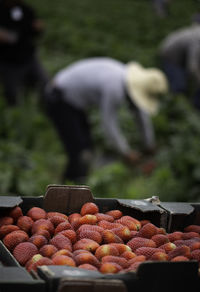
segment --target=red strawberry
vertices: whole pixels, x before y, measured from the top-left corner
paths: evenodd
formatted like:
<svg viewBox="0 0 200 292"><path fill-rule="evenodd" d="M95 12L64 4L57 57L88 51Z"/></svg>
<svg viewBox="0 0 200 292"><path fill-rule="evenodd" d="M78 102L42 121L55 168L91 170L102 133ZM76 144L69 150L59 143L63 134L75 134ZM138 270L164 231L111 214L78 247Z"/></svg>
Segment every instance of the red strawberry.
<svg viewBox="0 0 200 292"><path fill-rule="evenodd" d="M145 259L150 259L154 253L159 252L165 253L163 249L148 247L141 247L137 249L136 249L135 253L137 254L135 255L143 255L147 258Z"/></svg>
<svg viewBox="0 0 200 292"><path fill-rule="evenodd" d="M102 237L103 241L105 244L112 243L123 243L123 240L118 236L111 230L104 230L102 233Z"/></svg>
<svg viewBox="0 0 200 292"><path fill-rule="evenodd" d="M110 222L103 220L102 220L98 222L98 226L102 227L104 229L108 229L110 230L116 228L124 226L122 224L113 222L114 223Z"/></svg>
<svg viewBox="0 0 200 292"><path fill-rule="evenodd" d="M59 224L63 222L67 222L65 221L69 222L68 221L67 219L63 217L58 215L55 215L53 216L49 218L47 218L51 221L55 228L58 224Z"/></svg>
<svg viewBox="0 0 200 292"><path fill-rule="evenodd" d="M168 255L163 251L164 252L160 251L158 251L154 253L150 258L150 260L155 261L168 261Z"/></svg>
<svg viewBox="0 0 200 292"><path fill-rule="evenodd" d="M82 239L81 239L78 241L73 245L73 249L74 251L79 249L83 249L93 252L97 251L96 250L99 246L99 245L96 241L86 238Z"/></svg>
<svg viewBox="0 0 200 292"><path fill-rule="evenodd" d="M110 222L114 222L114 218L112 216L102 213L96 213L94 214L97 218L97 222L101 221L102 220L109 221Z"/></svg>
<svg viewBox="0 0 200 292"><path fill-rule="evenodd" d="M189 259L187 257L183 256L177 256L173 258L172 257L171 262L187 261L189 261Z"/></svg>
<svg viewBox="0 0 200 292"><path fill-rule="evenodd" d="M194 242L200 242L200 238L195 237L195 238L188 239L184 240L178 240L174 241L174 243L176 246L180 246L185 245L190 247Z"/></svg>
<svg viewBox="0 0 200 292"><path fill-rule="evenodd" d="M20 206L15 206L17 207L12 208L8 214L8 216L12 217L14 220L15 223L19 217L22 216L23 216L23 214L22 210Z"/></svg>
<svg viewBox="0 0 200 292"><path fill-rule="evenodd" d="M126 226L131 230L135 230L136 231L140 229L141 227L141 223L136 219L130 216L122 216L120 219L116 220L116 223L119 223Z"/></svg>
<svg viewBox="0 0 200 292"><path fill-rule="evenodd" d="M84 224L80 226L77 231L77 234L80 234L80 232L88 230L92 231L96 231L100 233L100 234L102 233L104 229L102 227L95 225Z"/></svg>
<svg viewBox="0 0 200 292"><path fill-rule="evenodd" d="M17 221L17 223L16 223L19 228L24 231L28 233L31 229L34 222L32 218L28 216L20 216Z"/></svg>
<svg viewBox="0 0 200 292"><path fill-rule="evenodd" d="M136 257L136 254L131 251L126 251L120 255L122 256L120 257L123 257L127 259L128 260L129 260Z"/></svg>
<svg viewBox="0 0 200 292"><path fill-rule="evenodd" d="M143 226L142 227L139 231L138 234L139 237L150 238L148 239L153 238L151 237L157 234L157 228L154 224L150 223L148 223Z"/></svg>
<svg viewBox="0 0 200 292"><path fill-rule="evenodd" d="M151 247L155 248L156 246L155 242L153 240L141 237L136 237L127 242L127 245L132 249L133 253L137 248L142 247Z"/></svg>
<svg viewBox="0 0 200 292"><path fill-rule="evenodd" d="M103 257L107 255L111 255L118 256L119 254L119 253L116 247L111 245L112 244L104 244L100 246L96 249L95 254L95 255L99 260Z"/></svg>
<svg viewBox="0 0 200 292"><path fill-rule="evenodd" d="M131 249L128 245L120 243L111 243L109 244L117 248L118 251L120 255L126 251L131 251Z"/></svg>
<svg viewBox="0 0 200 292"><path fill-rule="evenodd" d="M82 264L90 264L97 267L97 268L100 267L100 263L98 259L91 253L84 252L86 253L81 253L75 256L74 255L74 259L75 261L77 266L81 265Z"/></svg>
<svg viewBox="0 0 200 292"><path fill-rule="evenodd" d="M100 272L105 274L110 273L108 274L112 273L110 274L115 273L117 273L122 270L121 266L119 264L111 262L105 262L107 263L102 263L100 268L99 270Z"/></svg>
<svg viewBox="0 0 200 292"><path fill-rule="evenodd" d="M73 256L75 256L79 254L86 253L92 254L90 251L82 249L78 249L73 251Z"/></svg>
<svg viewBox="0 0 200 292"><path fill-rule="evenodd" d="M188 246L184 245L180 246L177 247L173 250L168 253L169 260L170 260L175 257L178 256L184 256L188 258L192 257L191 256L190 248Z"/></svg>
<svg viewBox="0 0 200 292"><path fill-rule="evenodd" d="M98 269L94 266L90 264L89 264L85 263L87 264L82 264L77 267L79 268L89 270L98 271Z"/></svg>
<svg viewBox="0 0 200 292"><path fill-rule="evenodd" d="M200 249L200 242L193 241L195 242L191 243L190 248L191 252L192 251L196 249Z"/></svg>
<svg viewBox="0 0 200 292"><path fill-rule="evenodd" d="M35 234L31 236L28 241L29 242L33 243L38 249L42 247L44 245L48 243L48 240L42 235Z"/></svg>
<svg viewBox="0 0 200 292"><path fill-rule="evenodd" d="M52 255L51 259L52 257L52 260L54 256L61 255L65 255L70 257L73 258L73 253L71 252L67 249L61 249L57 251Z"/></svg>
<svg viewBox="0 0 200 292"><path fill-rule="evenodd" d="M27 241L29 238L29 237L26 232L19 230L15 231L13 231L5 236L3 239L3 242L6 247L11 251L16 247L19 243Z"/></svg>
<svg viewBox="0 0 200 292"><path fill-rule="evenodd" d="M49 231L50 234L53 234L54 232L54 227L50 220L46 219L38 219L37 221L36 219L32 226L31 230L32 234L36 233L40 230L45 230Z"/></svg>
<svg viewBox="0 0 200 292"><path fill-rule="evenodd" d="M37 267L45 265L45 266L48 265L54 265L53 261L51 261L53 260L47 257L43 257L43 256L35 262L31 264L26 266L27 269L30 273L31 270L36 271L37 271Z"/></svg>
<svg viewBox="0 0 200 292"><path fill-rule="evenodd" d="M13 251L13 254L16 259L20 264L24 266L28 260L30 260L34 255L38 253L38 251L37 247L33 244L29 242L22 242L17 245L16 246Z"/></svg>
<svg viewBox="0 0 200 292"><path fill-rule="evenodd" d="M99 244L101 244L102 240L102 235L97 231L88 230L84 230L80 232L78 238L80 239L87 238L91 239L95 241Z"/></svg>
<svg viewBox="0 0 200 292"><path fill-rule="evenodd" d="M68 216L68 220L70 223L71 224L72 224L78 220L78 219L82 217L79 213L73 213Z"/></svg>
<svg viewBox="0 0 200 292"><path fill-rule="evenodd" d="M34 221L41 219L46 219L47 215L46 211L43 209L39 207L33 207L27 212L27 216L31 217Z"/></svg>
<svg viewBox="0 0 200 292"><path fill-rule="evenodd" d="M193 224L195 225L190 225L184 228L184 232L196 232L200 234L200 226L198 225Z"/></svg>
<svg viewBox="0 0 200 292"><path fill-rule="evenodd" d="M97 217L95 215L89 214L87 214L78 219L79 226L84 224L88 224L95 225L97 222Z"/></svg>
<svg viewBox="0 0 200 292"><path fill-rule="evenodd" d="M97 205L95 203L91 202L88 202L84 204L81 209L80 214L83 216L87 214L92 214L99 213L99 209Z"/></svg>
<svg viewBox="0 0 200 292"><path fill-rule="evenodd" d="M40 230L36 231L37 232L33 234L35 234L42 235L48 239L46 240L50 240L51 236L49 232L50 231L48 231L44 229L38 229Z"/></svg>
<svg viewBox="0 0 200 292"><path fill-rule="evenodd" d="M107 255L108 256L104 256L101 260L101 263L110 262L114 262L118 264L123 268L124 268L124 269L128 267L128 263L126 259L122 257L117 256Z"/></svg>
<svg viewBox="0 0 200 292"><path fill-rule="evenodd" d="M158 247L164 244L169 242L169 240L167 236L163 234L157 234L153 236L152 237L151 239L155 242L157 247Z"/></svg>
<svg viewBox="0 0 200 292"><path fill-rule="evenodd" d="M140 220L141 227L148 223L151 223L150 220L144 219L145 220Z"/></svg>
<svg viewBox="0 0 200 292"><path fill-rule="evenodd" d="M136 262L130 265L128 269L126 269L127 272L132 271L136 271L143 261L136 261Z"/></svg>
<svg viewBox="0 0 200 292"><path fill-rule="evenodd" d="M129 266L130 266L136 262L142 262L146 261L146 256L143 255L139 255L133 258L128 261Z"/></svg>
<svg viewBox="0 0 200 292"><path fill-rule="evenodd" d="M120 219L123 215L123 213L119 210L115 209L117 210L111 210L106 212L105 214L112 216L115 220Z"/></svg>
<svg viewBox="0 0 200 292"><path fill-rule="evenodd" d="M191 253L191 259L196 260L199 262L200 262L200 249L195 249L197 250L193 250Z"/></svg>
<svg viewBox="0 0 200 292"><path fill-rule="evenodd" d="M61 234L68 238L71 242L73 245L77 240L77 236L75 231L70 229L66 230L64 230L58 233L59 234Z"/></svg>
<svg viewBox="0 0 200 292"><path fill-rule="evenodd" d="M76 263L75 262L71 257L63 255L57 255L52 258L53 264L54 265L65 265L69 266L76 267Z"/></svg>
<svg viewBox="0 0 200 292"><path fill-rule="evenodd" d="M4 238L4 236L5 236L13 231L19 230L19 227L15 225L4 225L0 227L0 239Z"/></svg>
<svg viewBox="0 0 200 292"><path fill-rule="evenodd" d="M42 256L51 258L58 250L55 246L50 244L45 244L47 245L43 245L39 250L39 252Z"/></svg>
<svg viewBox="0 0 200 292"><path fill-rule="evenodd" d="M160 246L159 248L164 249L166 253L167 253L175 249L176 247L177 246L173 243L171 242L167 242L169 243L166 243Z"/></svg>
<svg viewBox="0 0 200 292"><path fill-rule="evenodd" d="M47 218L49 218L49 219L55 216L57 216L61 217L65 219L68 219L68 216L62 213L58 212L47 212Z"/></svg>
<svg viewBox="0 0 200 292"><path fill-rule="evenodd" d="M167 234L167 238L168 237L170 242L174 242L174 241L182 239L182 236L183 232L177 231Z"/></svg>
<svg viewBox="0 0 200 292"><path fill-rule="evenodd" d="M157 228L157 234L161 234L166 235L167 233L165 229L161 227L159 228Z"/></svg>
<svg viewBox="0 0 200 292"><path fill-rule="evenodd" d="M72 251L72 246L71 242L68 238L61 234L58 234L54 236L49 242L51 244L55 246L56 246L57 249L69 249L67 250Z"/></svg>
<svg viewBox="0 0 200 292"><path fill-rule="evenodd" d="M4 217L0 217L0 227L4 225L13 225L14 223L14 219L12 217L8 216L2 216Z"/></svg>
<svg viewBox="0 0 200 292"><path fill-rule="evenodd" d="M55 229L54 234L58 234L60 232L64 230L68 230L73 228L72 227L70 223L69 223L67 219L65 222L62 222L57 225Z"/></svg>
<svg viewBox="0 0 200 292"><path fill-rule="evenodd" d="M25 267L27 270L28 271L30 272L33 268L33 265L40 259L44 257L40 254L34 254L36 255L32 256L32 258L26 262Z"/></svg>
<svg viewBox="0 0 200 292"><path fill-rule="evenodd" d="M126 242L132 238L132 232L137 232L135 231L130 231L130 229L126 226L122 226L120 227L111 229L111 231L115 233L118 236L125 242Z"/></svg>
<svg viewBox="0 0 200 292"><path fill-rule="evenodd" d="M195 232L187 232L182 234L182 239L184 240L191 239L195 237L199 237L199 233Z"/></svg>

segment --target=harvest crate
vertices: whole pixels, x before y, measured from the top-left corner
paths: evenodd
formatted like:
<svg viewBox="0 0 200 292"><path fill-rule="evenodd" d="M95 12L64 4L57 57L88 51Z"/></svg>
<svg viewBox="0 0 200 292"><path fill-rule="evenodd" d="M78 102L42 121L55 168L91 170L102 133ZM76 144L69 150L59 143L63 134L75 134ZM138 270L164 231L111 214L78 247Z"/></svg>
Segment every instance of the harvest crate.
<svg viewBox="0 0 200 292"><path fill-rule="evenodd" d="M198 264L195 260L188 262L146 262L140 265L137 272L122 273L105 275L98 272L90 271L64 266L46 266L38 267L38 273L39 279L33 279L32 282L42 281L46 284L45 289L50 292L80 291L83 287L85 291L108 291L123 292L127 291L142 292L146 290L155 292L160 291L176 291L174 290L186 291L191 290L191 286L197 285L200 287L198 275ZM75 186L49 185L44 196L36 197L19 197L15 198L7 197L11 200L18 200L18 203L22 209L24 214L33 206L41 207L48 211L56 211L64 213L68 215L75 212L79 212L83 204L89 201L94 202L99 206L100 212L104 212L114 209L118 209L122 211L124 215L130 215L139 219L139 220L146 219L150 220L153 224L164 228L169 232L176 230L182 230L187 224L200 224L200 208L199 204L175 203L160 202L158 198L154 197L146 200L103 199L101 198L95 198L87 186ZM7 249L4 256L9 263L9 267L3 267L2 269L8 269L16 265L19 270L25 269L17 264ZM0 208L4 211L13 206L5 203L0 196ZM23 271L29 278L30 276L29 272Z"/></svg>

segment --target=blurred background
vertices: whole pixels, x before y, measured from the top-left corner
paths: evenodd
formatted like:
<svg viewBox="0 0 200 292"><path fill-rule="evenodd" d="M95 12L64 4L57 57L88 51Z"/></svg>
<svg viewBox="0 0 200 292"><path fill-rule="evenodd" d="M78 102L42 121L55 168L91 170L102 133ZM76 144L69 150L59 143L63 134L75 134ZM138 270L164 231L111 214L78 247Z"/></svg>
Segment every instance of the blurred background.
<svg viewBox="0 0 200 292"><path fill-rule="evenodd" d="M158 66L158 48L161 42L170 32L189 25L193 15L199 12L200 2L193 0L171 0L165 13L158 11L151 0L86 0L82 1L66 0L53 1L45 0L41 1L36 0L30 3L44 23L45 27L43 35L39 40L39 56L50 76L54 75L58 70L79 59L96 56L108 56L119 60L125 63L131 60L136 60L147 67ZM130 168L119 160L102 158L102 153L109 152L103 141L101 130L98 126L98 115L93 111L91 115L91 122L93 126L93 135L97 146L96 153L96 160L92 170L84 184L88 185L95 197L116 197L142 199L156 195L163 201L199 201L200 197L200 113L191 105L188 96L182 95L173 96L168 94L163 101L159 114L153 119L158 147L155 157L157 167L149 176L137 168ZM60 179L65 161L65 155L57 134L44 113L36 91L32 90L22 96L20 106L7 108L1 91L0 106L0 191L1 195L14 194L26 196L34 196L43 195L47 184L61 184ZM124 131L136 150L140 148L139 134L126 110L122 108L120 115ZM65 184L74 184L71 180Z"/></svg>

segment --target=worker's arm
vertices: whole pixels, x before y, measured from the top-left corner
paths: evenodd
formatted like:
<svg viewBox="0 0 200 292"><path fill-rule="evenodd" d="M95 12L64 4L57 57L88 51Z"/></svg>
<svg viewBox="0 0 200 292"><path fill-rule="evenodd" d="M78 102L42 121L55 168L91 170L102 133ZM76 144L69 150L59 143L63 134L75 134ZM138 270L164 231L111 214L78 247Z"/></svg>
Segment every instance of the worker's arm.
<svg viewBox="0 0 200 292"><path fill-rule="evenodd" d="M106 139L112 146L123 158L127 163L133 164L137 163L140 159L141 155L138 151L132 150L126 138L123 134L119 125L118 113L119 105L115 100L114 96L109 95L107 97L105 93L102 99L101 109L102 113L102 124ZM119 94L119 91L118 93L115 94Z"/></svg>
<svg viewBox="0 0 200 292"><path fill-rule="evenodd" d="M136 107L135 112L136 116L138 125L140 129L142 137L143 142L144 152L148 154L152 154L155 152L156 146L155 136L154 129L151 118L150 117L147 113L137 108Z"/></svg>

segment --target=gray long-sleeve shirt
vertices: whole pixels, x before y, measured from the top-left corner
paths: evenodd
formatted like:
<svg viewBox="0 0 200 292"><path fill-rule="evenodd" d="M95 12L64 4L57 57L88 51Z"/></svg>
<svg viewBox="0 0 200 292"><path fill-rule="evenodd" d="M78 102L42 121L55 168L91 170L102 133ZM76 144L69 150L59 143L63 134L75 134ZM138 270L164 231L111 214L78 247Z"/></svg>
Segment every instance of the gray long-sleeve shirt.
<svg viewBox="0 0 200 292"><path fill-rule="evenodd" d="M168 35L161 44L160 49L160 53L161 57L171 62L180 66L184 66L189 73L193 75L197 82L200 82L200 25L198 24L187 28L180 29Z"/></svg>
<svg viewBox="0 0 200 292"><path fill-rule="evenodd" d="M94 105L99 108L101 115L101 120L106 139L117 151L124 154L130 151L129 143L121 131L119 124L117 111L120 105L124 102L126 97L125 90L125 83L126 65L118 61L108 58L98 57L100 58L92 58L79 61L71 65L57 73L53 80L53 85L62 90L65 100L74 107L85 110L89 107ZM144 112L138 109L137 114L138 120L141 126L144 140L144 145L148 148L154 147L155 141L152 123L148 115Z"/></svg>

